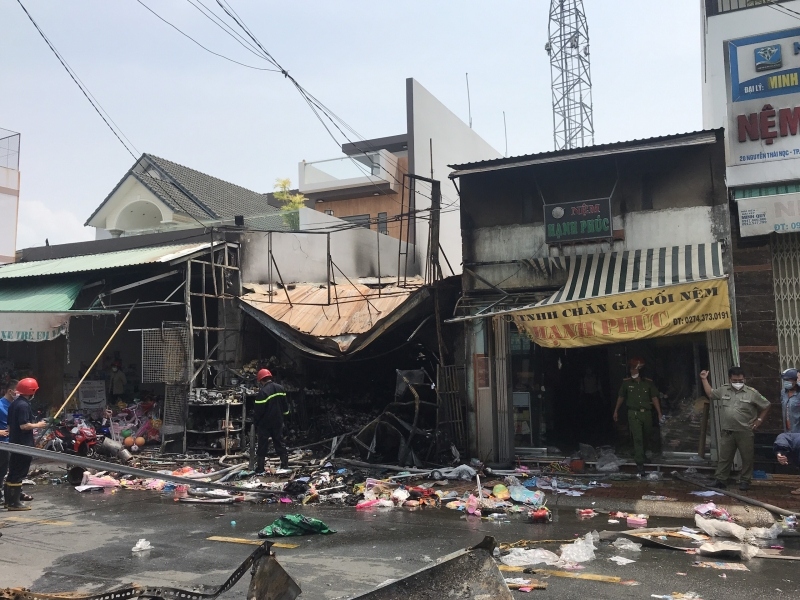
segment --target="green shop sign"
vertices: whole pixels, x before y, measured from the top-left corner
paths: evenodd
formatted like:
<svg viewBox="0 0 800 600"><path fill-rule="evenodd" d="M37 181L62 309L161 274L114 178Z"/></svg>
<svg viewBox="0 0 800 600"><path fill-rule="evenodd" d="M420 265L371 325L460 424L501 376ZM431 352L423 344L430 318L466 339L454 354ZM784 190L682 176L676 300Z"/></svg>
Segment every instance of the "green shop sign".
<svg viewBox="0 0 800 600"><path fill-rule="evenodd" d="M611 205L610 198L559 203L544 206L544 215L546 235L546 243L555 244L598 239L607 239L612 237Z"/></svg>

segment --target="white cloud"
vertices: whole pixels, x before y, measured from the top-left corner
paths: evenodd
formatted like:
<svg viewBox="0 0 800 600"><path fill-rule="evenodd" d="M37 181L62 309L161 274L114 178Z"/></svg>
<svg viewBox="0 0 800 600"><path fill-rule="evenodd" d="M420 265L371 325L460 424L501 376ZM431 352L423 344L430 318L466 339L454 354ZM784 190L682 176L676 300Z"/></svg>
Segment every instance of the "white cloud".
<svg viewBox="0 0 800 600"><path fill-rule="evenodd" d="M83 226L83 221L67 209L52 209L39 200L26 201L21 199L19 206L19 216L17 242L18 249L36 246L44 246L46 238L51 245L91 240L95 238L95 229Z"/></svg>

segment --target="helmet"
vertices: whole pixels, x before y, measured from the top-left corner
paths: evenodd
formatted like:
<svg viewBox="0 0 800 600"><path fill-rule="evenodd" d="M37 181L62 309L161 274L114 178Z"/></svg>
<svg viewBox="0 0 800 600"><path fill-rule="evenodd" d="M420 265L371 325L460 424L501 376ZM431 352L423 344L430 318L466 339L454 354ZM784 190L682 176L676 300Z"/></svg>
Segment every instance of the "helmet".
<svg viewBox="0 0 800 600"><path fill-rule="evenodd" d="M272 373L267 369L260 369L257 374L256 378L257 382L267 378L271 378L272 377Z"/></svg>
<svg viewBox="0 0 800 600"><path fill-rule="evenodd" d="M636 357L635 357L628 360L628 366L631 368L635 368L640 369L645 365L645 361L643 359Z"/></svg>
<svg viewBox="0 0 800 600"><path fill-rule="evenodd" d="M794 380L798 379L798 370L793 368L789 368L782 372L781 377L784 380Z"/></svg>
<svg viewBox="0 0 800 600"><path fill-rule="evenodd" d="M38 382L32 378L24 378L17 383L16 391L21 395L25 396L29 396L34 395L39 388Z"/></svg>

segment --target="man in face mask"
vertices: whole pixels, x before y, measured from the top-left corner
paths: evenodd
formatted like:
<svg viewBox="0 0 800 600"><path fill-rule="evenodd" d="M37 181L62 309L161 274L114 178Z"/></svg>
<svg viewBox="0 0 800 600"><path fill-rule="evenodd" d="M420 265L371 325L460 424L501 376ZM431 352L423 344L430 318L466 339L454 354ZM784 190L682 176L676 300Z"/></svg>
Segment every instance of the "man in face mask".
<svg viewBox="0 0 800 600"><path fill-rule="evenodd" d="M798 370L791 368L783 371L782 378L783 388L781 392L782 418L784 431L791 433L800 433L800 391L797 386Z"/></svg>
<svg viewBox="0 0 800 600"><path fill-rule="evenodd" d="M718 456L714 487L725 488L731 469L736 450L739 450L742 460L742 470L739 483L739 490L748 490L752 479L754 458L754 432L763 422L770 407L769 401L755 389L745 385L745 376L742 368L736 366L729 368L729 383L714 390L708 382L709 371L700 371L700 377L706 397L719 404L721 437L719 441Z"/></svg>
<svg viewBox="0 0 800 600"><path fill-rule="evenodd" d="M616 405L613 415L614 422L618 421L619 410L623 403L627 404L629 426L634 446L634 453L638 472L640 476L645 474L644 464L646 456L645 447L650 439L652 432L652 409L655 408L659 421L663 422L658 390L652 380L641 377L640 371L644 366L644 361L639 358L633 358L628 361L630 377L623 380L618 396Z"/></svg>
<svg viewBox="0 0 800 600"><path fill-rule="evenodd" d="M47 426L46 421L35 421L30 403L39 387L35 379L31 378L26 378L19 381L16 390L19 395L11 405L8 416L9 442L34 447L34 429L40 429ZM14 453L10 459L8 475L5 486L6 508L10 511L19 511L30 510L30 507L21 502L22 493L22 482L27 477L32 457Z"/></svg>

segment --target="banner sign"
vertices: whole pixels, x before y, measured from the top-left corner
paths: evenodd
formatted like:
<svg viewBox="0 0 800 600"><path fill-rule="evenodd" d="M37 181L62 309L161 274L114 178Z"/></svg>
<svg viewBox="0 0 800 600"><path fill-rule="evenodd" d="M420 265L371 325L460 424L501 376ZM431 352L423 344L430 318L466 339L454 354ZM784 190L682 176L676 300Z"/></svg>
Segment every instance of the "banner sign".
<svg viewBox="0 0 800 600"><path fill-rule="evenodd" d="M538 345L551 348L576 348L651 338L731 328L731 318L727 278L720 278L695 282L537 307L510 314L518 329L525 332Z"/></svg>
<svg viewBox="0 0 800 600"><path fill-rule="evenodd" d="M732 166L800 158L800 28L797 28L728 41L726 48L728 91L728 124L726 132L728 140L728 164Z"/></svg>
<svg viewBox="0 0 800 600"><path fill-rule="evenodd" d="M0 314L0 341L9 342L36 342L49 341L67 333L70 315L66 313L18 313L9 312Z"/></svg>
<svg viewBox="0 0 800 600"><path fill-rule="evenodd" d="M800 192L757 197L736 199L740 226L740 233L742 237L758 235L765 235L773 232L782 233L800 232Z"/></svg>
<svg viewBox="0 0 800 600"><path fill-rule="evenodd" d="M544 219L547 244L555 244L607 238L612 238L611 202L609 198L567 202L556 204L544 205Z"/></svg>

